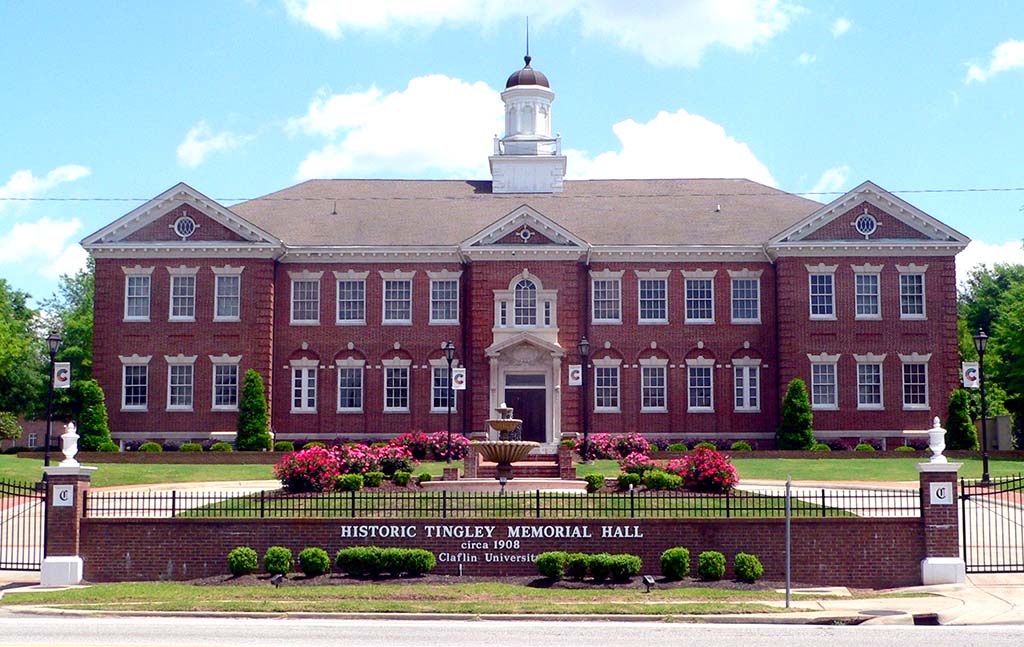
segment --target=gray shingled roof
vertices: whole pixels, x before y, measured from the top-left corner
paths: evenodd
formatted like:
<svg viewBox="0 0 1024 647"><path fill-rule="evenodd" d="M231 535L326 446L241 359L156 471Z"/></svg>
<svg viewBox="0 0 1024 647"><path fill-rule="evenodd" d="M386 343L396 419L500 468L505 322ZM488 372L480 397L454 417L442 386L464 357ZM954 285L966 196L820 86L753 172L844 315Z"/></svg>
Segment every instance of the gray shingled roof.
<svg viewBox="0 0 1024 647"><path fill-rule="evenodd" d="M313 180L230 207L232 211L291 245L426 246L456 244L483 230L524 203L593 245L758 245L817 210L821 204L743 179L689 179L685 180L610 180L566 181L563 194L492 194L490 181L378 180Z"/></svg>

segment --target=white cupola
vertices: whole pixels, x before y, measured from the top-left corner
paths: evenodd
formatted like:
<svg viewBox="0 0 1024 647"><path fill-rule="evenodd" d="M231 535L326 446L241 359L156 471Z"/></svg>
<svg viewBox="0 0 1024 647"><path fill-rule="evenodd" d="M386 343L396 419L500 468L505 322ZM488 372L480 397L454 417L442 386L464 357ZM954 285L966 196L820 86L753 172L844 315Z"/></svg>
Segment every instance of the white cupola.
<svg viewBox="0 0 1024 647"><path fill-rule="evenodd" d="M541 72L531 67L531 57L527 54L524 67L511 75L501 96L505 106L505 135L502 139L495 138L493 155L489 157L493 193L545 193L562 192L567 159L562 155L560 136L551 136L551 107L555 94L550 88L547 77Z"/></svg>

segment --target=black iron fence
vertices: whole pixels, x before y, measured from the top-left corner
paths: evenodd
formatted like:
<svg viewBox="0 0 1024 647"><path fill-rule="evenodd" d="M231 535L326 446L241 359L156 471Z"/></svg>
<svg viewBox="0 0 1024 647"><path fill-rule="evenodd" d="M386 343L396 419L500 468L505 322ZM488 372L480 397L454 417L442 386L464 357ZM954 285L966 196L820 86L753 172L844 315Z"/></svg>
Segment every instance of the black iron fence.
<svg viewBox="0 0 1024 647"><path fill-rule="evenodd" d="M984 481L980 479L960 479L962 553L968 573L1024 572L1024 474L1010 477L1001 477Z"/></svg>
<svg viewBox="0 0 1024 647"><path fill-rule="evenodd" d="M45 493L37 490L36 483L0 479L0 570L39 570L43 557L45 537L45 510L46 500Z"/></svg>
<svg viewBox="0 0 1024 647"><path fill-rule="evenodd" d="M740 489L724 494L653 491L631 491L620 493L566 493L538 491L495 493L433 491L382 491L336 492L317 494L287 494L282 491L263 491L250 494L176 491L154 492L90 492L85 502L85 516L93 518L486 518L774 518L785 517L785 488ZM883 489L801 488L791 490L791 508L793 517L920 517L921 503L919 489Z"/></svg>

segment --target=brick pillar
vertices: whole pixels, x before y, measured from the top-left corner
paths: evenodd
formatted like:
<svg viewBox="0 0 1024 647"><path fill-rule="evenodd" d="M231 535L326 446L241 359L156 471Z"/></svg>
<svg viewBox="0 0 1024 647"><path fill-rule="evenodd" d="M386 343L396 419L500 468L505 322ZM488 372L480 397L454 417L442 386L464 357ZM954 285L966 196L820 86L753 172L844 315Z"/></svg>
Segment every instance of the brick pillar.
<svg viewBox="0 0 1024 647"><path fill-rule="evenodd" d="M481 457L478 449L471 442L470 444L464 462L463 476L468 479L473 479L477 478L479 462Z"/></svg>
<svg viewBox="0 0 1024 647"><path fill-rule="evenodd" d="M565 480L576 480L576 472L572 462L572 449L560 446L557 453L557 457L559 473L559 478Z"/></svg>
<svg viewBox="0 0 1024 647"><path fill-rule="evenodd" d="M84 564L79 556L80 532L80 521L83 515L85 496L89 489L91 476L96 467L63 467L58 466L44 468L47 486L45 557L41 569L41 586L59 586L81 583Z"/></svg>
<svg viewBox="0 0 1024 647"><path fill-rule="evenodd" d="M957 482L957 473L962 464L936 462L918 464L922 497L922 528L925 540L925 558L921 564L923 585L937 584L962 583L966 580L964 560L960 558Z"/></svg>

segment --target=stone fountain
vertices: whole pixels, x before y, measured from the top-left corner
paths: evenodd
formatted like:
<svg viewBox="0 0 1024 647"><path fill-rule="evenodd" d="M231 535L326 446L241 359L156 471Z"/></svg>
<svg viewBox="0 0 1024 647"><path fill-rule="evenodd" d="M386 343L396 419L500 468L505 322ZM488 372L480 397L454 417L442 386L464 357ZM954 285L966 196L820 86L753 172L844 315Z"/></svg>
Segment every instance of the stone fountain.
<svg viewBox="0 0 1024 647"><path fill-rule="evenodd" d="M513 478L511 464L526 458L532 450L537 448L541 445L536 442L510 439L510 433L522 424L522 420L511 417L514 410L503 402L496 410L499 418L486 420L487 424L498 433L498 440L477 441L472 444L479 452L484 460L496 463L496 478L504 488L505 483Z"/></svg>

